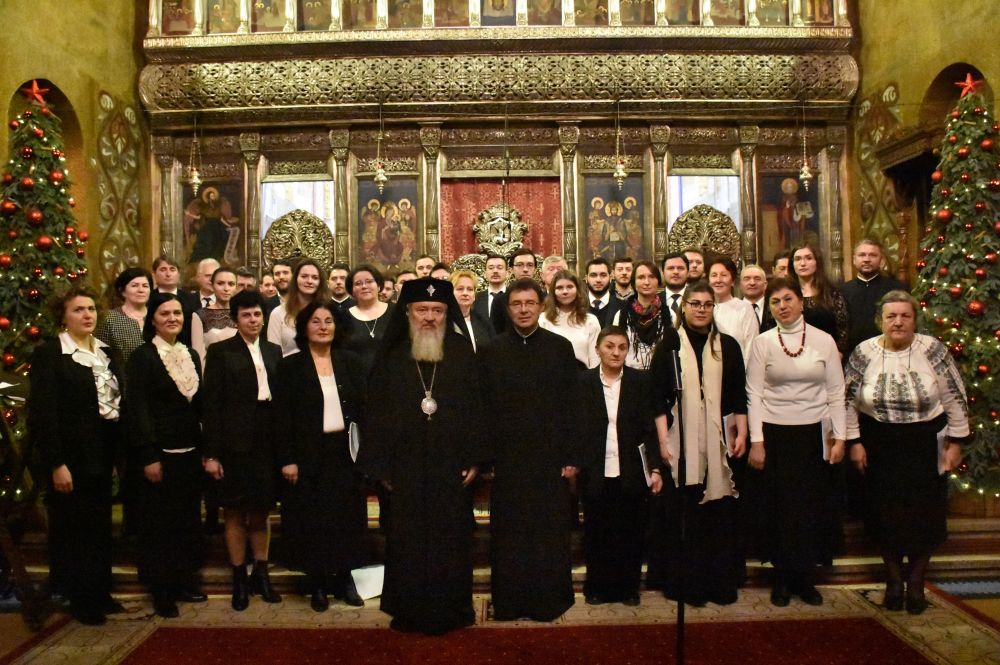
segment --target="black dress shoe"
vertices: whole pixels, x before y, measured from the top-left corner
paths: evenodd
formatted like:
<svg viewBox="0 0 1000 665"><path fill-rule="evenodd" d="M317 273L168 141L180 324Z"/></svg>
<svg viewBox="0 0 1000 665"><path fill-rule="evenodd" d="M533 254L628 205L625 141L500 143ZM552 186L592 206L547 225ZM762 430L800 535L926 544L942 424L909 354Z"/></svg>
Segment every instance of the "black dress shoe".
<svg viewBox="0 0 1000 665"><path fill-rule="evenodd" d="M100 605L100 612L105 615L112 614L121 614L127 612L126 608L119 602L110 597Z"/></svg>
<svg viewBox="0 0 1000 665"><path fill-rule="evenodd" d="M627 597L622 601L625 606L635 607L640 605L640 596L637 594Z"/></svg>
<svg viewBox="0 0 1000 665"><path fill-rule="evenodd" d="M70 612L75 620L82 624L92 626L99 626L106 624L106 619L103 613L95 609L89 608L81 608L71 607Z"/></svg>
<svg viewBox="0 0 1000 665"><path fill-rule="evenodd" d="M268 561L264 560L256 560L254 564L251 583L251 587L252 593L261 596L262 600L267 603L279 603L282 599L280 595L273 590L269 576Z"/></svg>
<svg viewBox="0 0 1000 665"><path fill-rule="evenodd" d="M887 583L882 605L883 608L888 611L900 611L904 608L903 587L902 583L895 584Z"/></svg>
<svg viewBox="0 0 1000 665"><path fill-rule="evenodd" d="M905 607L907 612L912 615L920 615L927 609L928 604L921 588L919 595L908 593L906 595Z"/></svg>
<svg viewBox="0 0 1000 665"><path fill-rule="evenodd" d="M802 601L811 606L819 606L823 604L823 598L819 591L812 585L807 585L799 588L796 593Z"/></svg>
<svg viewBox="0 0 1000 665"><path fill-rule="evenodd" d="M329 600L325 591L325 590L317 588L311 593L310 602L311 608L316 612L320 613L326 611L329 607Z"/></svg>
<svg viewBox="0 0 1000 665"><path fill-rule="evenodd" d="M365 603L358 593L354 584L351 580L347 585L342 596L342 600L348 605L354 607L363 607Z"/></svg>
<svg viewBox="0 0 1000 665"><path fill-rule="evenodd" d="M600 605L605 604L606 601L598 596L591 594L585 595L585 600L586 604L591 605Z"/></svg>
<svg viewBox="0 0 1000 665"><path fill-rule="evenodd" d="M771 604L777 607L785 607L789 605L790 601L790 593L786 584L776 584L772 589L770 596Z"/></svg>
<svg viewBox="0 0 1000 665"><path fill-rule="evenodd" d="M241 564L232 567L233 574L232 587L231 607L234 611L241 612L247 609L249 605L249 582L245 565Z"/></svg>
<svg viewBox="0 0 1000 665"><path fill-rule="evenodd" d="M182 588L176 593L178 601L192 603L199 603L207 601L207 595L206 595L196 588Z"/></svg>
<svg viewBox="0 0 1000 665"><path fill-rule="evenodd" d="M179 617L179 610L174 600L166 597L162 597L158 598L154 598L153 605L155 613L159 616L167 619Z"/></svg>

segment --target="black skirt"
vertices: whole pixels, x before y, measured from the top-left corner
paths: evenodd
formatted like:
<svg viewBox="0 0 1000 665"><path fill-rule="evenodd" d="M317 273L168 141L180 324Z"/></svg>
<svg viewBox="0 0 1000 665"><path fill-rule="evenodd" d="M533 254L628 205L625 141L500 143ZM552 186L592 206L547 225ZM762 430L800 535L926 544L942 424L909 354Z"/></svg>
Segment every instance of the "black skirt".
<svg viewBox="0 0 1000 665"><path fill-rule="evenodd" d="M864 414L860 414L859 422L868 462L865 476L869 500L868 531L883 548L893 553L917 556L928 553L947 539L947 477L938 473L937 433L947 425L944 414L931 421L902 424L882 423Z"/></svg>
<svg viewBox="0 0 1000 665"><path fill-rule="evenodd" d="M273 444L270 402L260 402L257 407L255 415L254 438L247 452L224 451L219 454L219 461L223 468L223 478L212 483L218 504L226 508L248 511L268 511L275 505L275 477L277 473Z"/></svg>

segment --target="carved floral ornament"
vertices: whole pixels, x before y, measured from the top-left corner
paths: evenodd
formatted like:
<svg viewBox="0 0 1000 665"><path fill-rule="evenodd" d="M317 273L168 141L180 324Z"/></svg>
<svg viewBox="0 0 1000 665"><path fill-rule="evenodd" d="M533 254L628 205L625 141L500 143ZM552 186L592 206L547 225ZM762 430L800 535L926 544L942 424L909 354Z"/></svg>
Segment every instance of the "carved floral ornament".
<svg viewBox="0 0 1000 665"><path fill-rule="evenodd" d="M710 252L729 256L740 266L741 246L741 236L732 219L720 211L706 204L698 204L677 218L673 224L669 234L668 245L668 252L680 251L689 247L698 247Z"/></svg>
<svg viewBox="0 0 1000 665"><path fill-rule="evenodd" d="M301 209L292 211L277 219L269 228L262 242L262 256L265 269L269 267L279 258L304 256L314 259L328 271L333 261L334 237L323 220Z"/></svg>

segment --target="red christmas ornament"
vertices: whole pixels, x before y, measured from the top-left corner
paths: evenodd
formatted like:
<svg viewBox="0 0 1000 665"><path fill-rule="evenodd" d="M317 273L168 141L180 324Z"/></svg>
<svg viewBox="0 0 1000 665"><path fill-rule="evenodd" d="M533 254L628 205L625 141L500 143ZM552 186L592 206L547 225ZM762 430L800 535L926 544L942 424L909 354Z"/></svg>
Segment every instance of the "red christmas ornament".
<svg viewBox="0 0 1000 665"><path fill-rule="evenodd" d="M88 240L89 236L88 232L85 230L80 230L77 235L78 239L82 242L86 242Z"/></svg>
<svg viewBox="0 0 1000 665"><path fill-rule="evenodd" d="M996 235L1000 236L1000 221L999 219L996 223L995 221L994 230Z"/></svg>
<svg viewBox="0 0 1000 665"><path fill-rule="evenodd" d="M989 366L985 364L981 364L977 366L977 372L980 376L984 376L989 374L990 370Z"/></svg>
<svg viewBox="0 0 1000 665"><path fill-rule="evenodd" d="M974 230L974 225L971 223L965 223L963 227L965 231L970 232Z"/></svg>
<svg viewBox="0 0 1000 665"><path fill-rule="evenodd" d="M991 191L1000 191L1000 178L995 178L990 180L987 186Z"/></svg>
<svg viewBox="0 0 1000 665"><path fill-rule="evenodd" d="M928 290L928 294L932 296L936 296L938 292L937 288L932 286Z"/></svg>
<svg viewBox="0 0 1000 665"><path fill-rule="evenodd" d="M987 204L983 201L979 201L974 204L974 209L979 213L985 212L987 208Z"/></svg>
<svg viewBox="0 0 1000 665"><path fill-rule="evenodd" d="M28 338L32 340L38 340L41 336L41 329L37 326L32 325L27 330L27 334Z"/></svg>
<svg viewBox="0 0 1000 665"><path fill-rule="evenodd" d="M28 298L32 300L38 300L40 296L40 291L36 288L30 288L27 292Z"/></svg>
<svg viewBox="0 0 1000 665"><path fill-rule="evenodd" d="M78 277L77 273L72 271L67 274L67 278L71 281L76 281Z"/></svg>
<svg viewBox="0 0 1000 665"><path fill-rule="evenodd" d="M921 260L916 262L915 266L918 270L922 270L926 267L927 263L925 261Z"/></svg>
<svg viewBox="0 0 1000 665"><path fill-rule="evenodd" d="M930 247L924 247L920 249L925 256L928 254L932 251Z"/></svg>
<svg viewBox="0 0 1000 665"><path fill-rule="evenodd" d="M17 205L12 201L6 198L0 205L0 212L5 216L12 216L17 210Z"/></svg>
<svg viewBox="0 0 1000 665"><path fill-rule="evenodd" d="M32 112L29 108L29 110L26 110L22 115L25 117L32 117Z"/></svg>
<svg viewBox="0 0 1000 665"><path fill-rule="evenodd" d="M39 139L44 138L45 134L44 130L36 126L33 130L34 135Z"/></svg>
<svg viewBox="0 0 1000 665"><path fill-rule="evenodd" d="M956 109L956 110L951 111L950 116L953 119L959 119L961 116L960 112Z"/></svg>
<svg viewBox="0 0 1000 665"><path fill-rule="evenodd" d="M86 250L82 247L78 247L76 250L76 255L82 259L85 255Z"/></svg>
<svg viewBox="0 0 1000 665"><path fill-rule="evenodd" d="M32 159L34 152L32 146L23 146L21 149L21 154L22 158L27 159Z"/></svg>
<svg viewBox="0 0 1000 665"><path fill-rule="evenodd" d="M961 296L963 291L961 287L957 286L953 286L949 288L949 294L953 299L957 299Z"/></svg>
<svg viewBox="0 0 1000 665"><path fill-rule="evenodd" d="M949 270L947 266L941 266L938 271L938 275L941 277L947 277L949 273Z"/></svg>
<svg viewBox="0 0 1000 665"><path fill-rule="evenodd" d="M975 260L975 256L972 254L969 254L965 255L965 260L969 263L973 263Z"/></svg>
<svg viewBox="0 0 1000 665"><path fill-rule="evenodd" d="M13 175L9 173L4 173L2 177L2 181L4 185L8 185L13 182Z"/></svg>
<svg viewBox="0 0 1000 665"><path fill-rule="evenodd" d="M952 322L951 327L955 330L960 330L961 328L961 322L957 320L956 320Z"/></svg>
<svg viewBox="0 0 1000 665"><path fill-rule="evenodd" d="M9 318L0 316L0 329L5 331L9 329L11 325L11 322Z"/></svg>
<svg viewBox="0 0 1000 665"><path fill-rule="evenodd" d="M927 305L928 304L926 300L921 300L919 303L921 309L926 309Z"/></svg>
<svg viewBox="0 0 1000 665"><path fill-rule="evenodd" d="M940 316L936 317L935 317L934 321L936 325L940 326L944 326L945 321L944 317ZM938 337L939 341L941 340L940 336L939 338Z"/></svg>
<svg viewBox="0 0 1000 665"><path fill-rule="evenodd" d="M947 136L947 138L948 142L952 144L956 144L958 140L958 139L957 135L953 134L951 134Z"/></svg>
<svg viewBox="0 0 1000 665"><path fill-rule="evenodd" d="M58 265L53 268L53 274L58 277L62 277L65 273L65 271L63 267Z"/></svg>
<svg viewBox="0 0 1000 665"><path fill-rule="evenodd" d="M975 269L974 273L975 277L979 280L985 280L988 275L988 271L984 268L980 267Z"/></svg>
<svg viewBox="0 0 1000 665"><path fill-rule="evenodd" d="M87 267L83 267L79 269L79 273L81 276L85 276L88 272L88 271Z"/></svg>
<svg viewBox="0 0 1000 665"><path fill-rule="evenodd" d="M75 241L70 236L66 236L63 242L65 247L70 248L71 248L75 245Z"/></svg>
<svg viewBox="0 0 1000 665"><path fill-rule="evenodd" d="M5 254L0 255L0 268L5 269L9 269L12 264L12 256Z"/></svg>
<svg viewBox="0 0 1000 665"><path fill-rule="evenodd" d="M940 183L943 178L943 173L939 170L935 170L931 175L931 179L933 183Z"/></svg>
<svg viewBox="0 0 1000 665"><path fill-rule="evenodd" d="M19 185L21 189L30 191L34 188L35 184L34 180L30 176L25 176L20 180Z"/></svg>
<svg viewBox="0 0 1000 665"><path fill-rule="evenodd" d="M963 159L967 158L971 152L968 146L961 146L956 152L958 158Z"/></svg>
<svg viewBox="0 0 1000 665"><path fill-rule="evenodd" d="M994 335L997 340L1000 341L1000 329L996 329L998 330L995 330Z"/></svg>
<svg viewBox="0 0 1000 665"><path fill-rule="evenodd" d="M53 239L46 235L41 235L36 239L35 243L35 247L39 250L43 252L47 252L52 248L53 244Z"/></svg>
<svg viewBox="0 0 1000 665"><path fill-rule="evenodd" d="M39 226L43 220L43 215L41 211L37 209L31 209L27 214L27 219L29 223L35 226Z"/></svg>
<svg viewBox="0 0 1000 665"><path fill-rule="evenodd" d="M12 427L16 425L18 421L18 416L16 411L12 409L4 409L3 414L4 418L8 425ZM4 482L6 483L10 482L11 478L10 476L4 476Z"/></svg>
<svg viewBox="0 0 1000 665"><path fill-rule="evenodd" d="M980 146L984 151L992 151L994 147L994 140L990 138L986 138L981 141Z"/></svg>
<svg viewBox="0 0 1000 665"><path fill-rule="evenodd" d="M985 112L984 111L983 107L977 106L973 108L973 113L977 115L981 115Z"/></svg>
<svg viewBox="0 0 1000 665"><path fill-rule="evenodd" d="M32 275L36 278L40 278L43 274L43 269L39 266L35 266L32 270Z"/></svg>
<svg viewBox="0 0 1000 665"><path fill-rule="evenodd" d="M9 352L4 353L2 358L5 365L9 367L14 365L16 361L14 354Z"/></svg>
<svg viewBox="0 0 1000 665"><path fill-rule="evenodd" d="M76 206L76 202L74 198L70 197L68 200L68 203L71 208L73 208Z"/></svg>
<svg viewBox="0 0 1000 665"><path fill-rule="evenodd" d="M980 316L984 313L985 307L984 303L978 300L973 300L967 305L966 310L969 315L975 318Z"/></svg>
<svg viewBox="0 0 1000 665"><path fill-rule="evenodd" d="M939 192L941 196L946 198L951 196L952 193L951 189L946 187L942 187Z"/></svg>
<svg viewBox="0 0 1000 665"><path fill-rule="evenodd" d="M70 236L74 234L76 230L75 227L71 226L67 226L65 229L65 235Z"/></svg>
<svg viewBox="0 0 1000 665"><path fill-rule="evenodd" d="M961 343L957 343L950 346L949 350L953 356L953 357L957 359L961 357L964 351L964 347Z"/></svg>
<svg viewBox="0 0 1000 665"><path fill-rule="evenodd" d="M988 264L993 265L997 264L998 258L998 254L995 252L989 252L984 255L984 259Z"/></svg>
<svg viewBox="0 0 1000 665"><path fill-rule="evenodd" d="M949 222L952 218L952 212L947 208L943 208L937 211L936 216L939 221L945 223Z"/></svg>
<svg viewBox="0 0 1000 665"><path fill-rule="evenodd" d="M9 124L9 126L12 131L16 131L20 126L20 122L16 119L12 119Z"/></svg>
<svg viewBox="0 0 1000 665"><path fill-rule="evenodd" d="M64 153L61 150L57 149L53 149L52 153L54 157L58 158L62 158Z"/></svg>
<svg viewBox="0 0 1000 665"><path fill-rule="evenodd" d="M55 170L49 173L49 178L54 185L58 185L62 183L65 177L63 172L59 170Z"/></svg>
<svg viewBox="0 0 1000 665"><path fill-rule="evenodd" d="M943 245L944 244L946 240L945 236L939 234L936 238L936 242L941 245Z"/></svg>
<svg viewBox="0 0 1000 665"><path fill-rule="evenodd" d="M990 410L989 414L991 418L996 419L1000 416L1000 411L998 411L994 409L995 410Z"/></svg>
<svg viewBox="0 0 1000 665"><path fill-rule="evenodd" d="M8 231L8 236L11 241L16 240L18 236L18 232L16 230L12 229Z"/></svg>
<svg viewBox="0 0 1000 665"><path fill-rule="evenodd" d="M1000 132L1000 122L995 122L992 126L991 128L993 133Z"/></svg>

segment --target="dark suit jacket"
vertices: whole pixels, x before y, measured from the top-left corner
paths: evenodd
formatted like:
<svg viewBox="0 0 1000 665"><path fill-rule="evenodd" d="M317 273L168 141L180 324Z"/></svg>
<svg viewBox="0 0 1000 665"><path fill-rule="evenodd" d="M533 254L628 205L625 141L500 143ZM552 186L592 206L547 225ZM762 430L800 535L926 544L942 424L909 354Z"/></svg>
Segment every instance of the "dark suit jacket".
<svg viewBox="0 0 1000 665"><path fill-rule="evenodd" d="M28 421L33 447L48 470L53 470L65 464L74 476L95 476L109 473L117 441L108 441L104 422L99 416L97 391L92 371L73 360L71 355L63 354L60 341L56 338L48 341L37 349L32 359L30 394L28 401ZM122 383L119 371L107 352L103 354L109 361L111 370Z"/></svg>
<svg viewBox="0 0 1000 665"><path fill-rule="evenodd" d="M485 345L489 344L496 335L490 320L474 309L470 312L470 320L473 334L475 338L477 351Z"/></svg>
<svg viewBox="0 0 1000 665"><path fill-rule="evenodd" d="M311 354L306 350L281 359L278 365L277 398L277 430L276 447L279 467L291 464L298 464L300 476L314 476L318 471L318 463L323 433L323 393ZM363 390L361 361L356 355L348 351L333 349L333 366L346 428L353 422L359 422Z"/></svg>
<svg viewBox="0 0 1000 665"><path fill-rule="evenodd" d="M638 446L645 442L647 458L652 468L661 468L659 449L653 416L649 401L650 389L648 372L624 367L618 405L617 430L621 480L623 490L630 495L639 495L648 492ZM590 496L596 496L600 493L604 478L605 452L609 419L598 367L586 371L581 375L579 392L584 416L583 430L585 453L583 491Z"/></svg>
<svg viewBox="0 0 1000 665"><path fill-rule="evenodd" d="M138 348L130 357L127 367L126 391L123 399L128 433L128 443L138 463L144 466L160 461L163 449L201 448L201 386L190 403L179 391L151 341ZM197 352L189 348L197 373L201 376L201 363Z"/></svg>
<svg viewBox="0 0 1000 665"><path fill-rule="evenodd" d="M253 443L261 439L261 433L255 431L258 421L256 417L258 386L256 370L248 347L240 334L228 339L209 346L206 358L204 384L205 405L204 426L204 456L209 457L218 457L221 451L247 452ZM272 396L274 402L279 360L283 357L281 347L261 338L260 348ZM264 433L266 440L270 440L274 433Z"/></svg>
<svg viewBox="0 0 1000 665"><path fill-rule="evenodd" d="M481 318L490 321L495 334L499 334L507 330L509 323L509 317L507 312L506 297L506 292L501 293L495 300L491 313L489 309L489 296L488 291L477 293L472 312L474 313L478 312Z"/></svg>
<svg viewBox="0 0 1000 665"><path fill-rule="evenodd" d="M595 308L592 304L589 304L589 312L595 316L598 320L602 329L606 326L611 324L615 315L620 308L624 301L619 300L612 292L607 305L600 309ZM593 303L593 295L588 291L587 296L589 303Z"/></svg>

